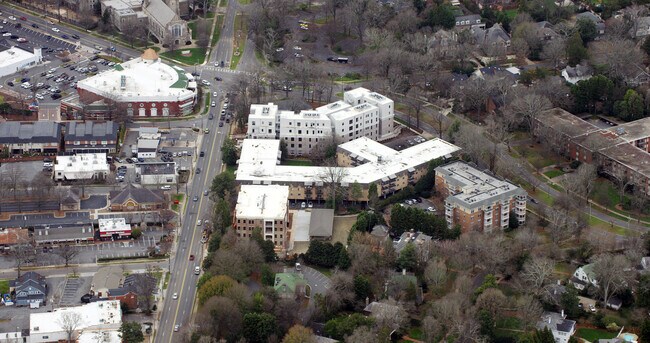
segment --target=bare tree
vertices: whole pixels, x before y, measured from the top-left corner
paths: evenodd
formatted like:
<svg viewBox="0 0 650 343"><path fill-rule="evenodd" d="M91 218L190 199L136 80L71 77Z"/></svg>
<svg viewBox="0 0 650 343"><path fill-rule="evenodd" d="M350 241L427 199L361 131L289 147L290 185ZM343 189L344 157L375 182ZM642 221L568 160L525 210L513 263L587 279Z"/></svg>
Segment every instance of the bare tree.
<svg viewBox="0 0 650 343"><path fill-rule="evenodd" d="M486 85L486 81L480 78L474 78L476 79L471 79L464 83L462 87L458 84L453 90L453 94L456 99L459 99L464 110L469 111L476 111L480 116L481 112L487 98Z"/></svg>
<svg viewBox="0 0 650 343"><path fill-rule="evenodd" d="M205 48L209 45L210 41L210 35L212 27L212 20L206 19L202 19L198 21L196 28L197 32L196 35L197 39L196 42L197 46L202 47L200 48Z"/></svg>
<svg viewBox="0 0 650 343"><path fill-rule="evenodd" d="M18 244L13 246L11 250L17 272L18 277L20 277L22 269L25 265L30 264L34 262L36 257L36 251L33 245L26 241L23 241Z"/></svg>
<svg viewBox="0 0 650 343"><path fill-rule="evenodd" d="M12 192L13 197L14 201L17 200L17 194L22 183L24 179L24 175L23 172L17 164L11 162L6 168L4 175L4 181L8 183L6 184Z"/></svg>
<svg viewBox="0 0 650 343"><path fill-rule="evenodd" d="M424 275L425 279L431 288L435 288L440 286L446 282L447 278L447 267L445 262L441 259L431 259L428 263L424 271Z"/></svg>
<svg viewBox="0 0 650 343"><path fill-rule="evenodd" d="M344 190L341 184L342 182L348 174L347 169L337 166L336 161L332 159L333 160L326 161L325 166L322 174L317 177L323 182L325 186L328 190L328 196L331 202L332 208L336 211L336 205L338 201L342 200L344 199L340 199L345 195Z"/></svg>
<svg viewBox="0 0 650 343"><path fill-rule="evenodd" d="M518 314L521 321L525 329L532 327L539 319L543 312L543 309L540 303L534 296L530 295L522 295L516 302Z"/></svg>
<svg viewBox="0 0 650 343"><path fill-rule="evenodd" d="M359 39L360 44L363 44L364 40L364 36L366 25L367 16L366 14L372 5L370 0L353 0L348 2L346 9L353 16L356 33Z"/></svg>
<svg viewBox="0 0 650 343"><path fill-rule="evenodd" d="M636 47L634 42L630 40L620 39L606 39L593 42L589 48L589 54L593 59L595 64L604 66L606 72L611 78L624 80L626 82L638 82L639 77L647 78L649 75L645 70L642 62L644 59L644 54Z"/></svg>
<svg viewBox="0 0 650 343"><path fill-rule="evenodd" d="M153 268L147 265L145 273L140 273L135 275L136 279L134 283L135 287L135 292L137 295L138 304L141 310L146 313L150 313L152 309L154 298L153 300L153 296L158 287L156 279Z"/></svg>
<svg viewBox="0 0 650 343"><path fill-rule="evenodd" d="M385 302L381 302L382 306L378 306L376 312L374 309L371 316L375 319L375 324L377 328L388 328L392 330L397 330L407 324L408 319L408 315L404 309L402 305L393 300L389 300Z"/></svg>
<svg viewBox="0 0 650 343"><path fill-rule="evenodd" d="M60 246L60 247L56 252L56 254L63 258L65 265L65 267L68 267L70 262L79 254L79 250L78 250L73 246L69 244L65 244Z"/></svg>
<svg viewBox="0 0 650 343"><path fill-rule="evenodd" d="M487 311L495 318L500 314L503 308L507 304L507 299L502 291L496 288L487 288L484 292L480 294L476 301L476 305L477 309Z"/></svg>
<svg viewBox="0 0 650 343"><path fill-rule="evenodd" d="M537 295L542 291L544 286L550 281L554 270L555 262L545 257L539 257L535 256L528 260L527 260L520 275L522 279L526 284L526 289L530 291L533 294Z"/></svg>
<svg viewBox="0 0 650 343"><path fill-rule="evenodd" d="M542 112L551 108L551 102L544 96L534 93L527 93L522 96L517 96L515 100L508 106L508 110L522 119L528 129L531 130L538 115Z"/></svg>
<svg viewBox="0 0 650 343"><path fill-rule="evenodd" d="M416 127L419 128L420 126L420 115L422 110L424 106L424 101L420 98L422 98L422 94L419 89L414 87L410 89L406 98L405 97L406 102L410 108L409 115L409 124L410 126L411 110L415 114L416 120Z"/></svg>
<svg viewBox="0 0 650 343"><path fill-rule="evenodd" d="M622 255L605 253L597 256L593 259L595 278L598 285L596 289L604 304L608 303L611 297L629 287L634 278L634 273L630 271L632 267L629 261Z"/></svg>
<svg viewBox="0 0 650 343"><path fill-rule="evenodd" d="M63 330L66 334L68 343L76 342L77 338L81 333L80 327L83 323L83 318L79 312L75 311L62 311L57 321L58 324Z"/></svg>
<svg viewBox="0 0 650 343"><path fill-rule="evenodd" d="M559 68L561 66L561 62L565 59L566 55L566 41L563 39L558 37L558 38L552 40L544 45L541 55L543 59L547 60L553 64L555 68Z"/></svg>
<svg viewBox="0 0 650 343"><path fill-rule="evenodd" d="M345 337L345 343L369 342L377 341L377 333L369 327L365 326L359 326L353 331L351 335Z"/></svg>

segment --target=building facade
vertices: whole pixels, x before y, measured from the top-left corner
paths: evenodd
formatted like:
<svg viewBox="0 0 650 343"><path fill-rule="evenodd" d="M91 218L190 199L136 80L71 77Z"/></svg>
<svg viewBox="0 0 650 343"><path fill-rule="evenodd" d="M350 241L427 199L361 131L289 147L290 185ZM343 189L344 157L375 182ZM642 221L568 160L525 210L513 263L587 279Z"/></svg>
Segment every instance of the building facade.
<svg viewBox="0 0 650 343"><path fill-rule="evenodd" d="M116 122L108 121L104 122L87 121L83 122L67 122L65 127L64 138L64 150L69 153L102 153L111 154L117 152L117 143L119 126Z"/></svg>
<svg viewBox="0 0 650 343"><path fill-rule="evenodd" d="M470 231L487 232L506 229L509 225L510 216L514 215L519 225L526 221L526 211L527 193L521 188L510 183L478 170L464 162L454 162L436 168L435 185L436 190L445 197L445 217L450 228L457 224L461 227L461 231L466 232Z"/></svg>
<svg viewBox="0 0 650 343"><path fill-rule="evenodd" d="M156 52L152 49L147 49L140 57L117 65L113 68L83 80L77 81L77 95L61 100L61 113L71 119L83 118L97 120L110 120L121 116L132 117L160 117L181 116L191 113L196 100L196 84L192 75L186 72L180 67L168 65L162 62Z"/></svg>
<svg viewBox="0 0 650 343"><path fill-rule="evenodd" d="M310 154L315 149L323 149L333 143L339 144L363 137L367 137L377 141L385 140L395 136L394 123L394 103L391 99L363 88L358 88L344 93L344 101L339 101L310 110L305 110L298 112L279 110L277 105L271 103L264 105L251 105L248 123L247 137L255 139L281 139L285 141L289 155L301 156Z"/></svg>
<svg viewBox="0 0 650 343"><path fill-rule="evenodd" d="M98 219L99 231L99 238L102 240L115 240L127 238L131 237L131 225L126 222L125 218L104 218L102 219Z"/></svg>
<svg viewBox="0 0 650 343"><path fill-rule="evenodd" d="M0 123L0 147L12 155L34 154L56 155L60 150L62 133L61 132L61 127L58 123L49 121L23 122L6 121Z"/></svg>
<svg viewBox="0 0 650 343"><path fill-rule="evenodd" d="M251 238L254 228L261 228L264 239L274 242L276 250L280 251L284 251L288 248L288 244L290 237L290 224L288 206L288 201L289 187L277 185L242 185L239 192L233 221L237 234L238 238Z"/></svg>

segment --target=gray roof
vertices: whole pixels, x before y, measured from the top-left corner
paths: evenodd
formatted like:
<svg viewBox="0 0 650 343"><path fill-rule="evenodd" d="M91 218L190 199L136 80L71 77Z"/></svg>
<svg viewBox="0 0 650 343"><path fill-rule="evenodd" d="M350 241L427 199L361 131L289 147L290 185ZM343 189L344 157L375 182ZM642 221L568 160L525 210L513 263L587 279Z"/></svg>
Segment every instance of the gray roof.
<svg viewBox="0 0 650 343"><path fill-rule="evenodd" d="M164 202L164 196L162 192L158 190L151 190L147 188L141 187L137 187L132 184L128 184L123 190L117 191L110 191L110 197L111 203L117 203L122 204L129 199L131 199L138 203L149 203Z"/></svg>
<svg viewBox="0 0 650 343"><path fill-rule="evenodd" d="M137 289L136 284L147 282L155 284L157 281L155 278L143 273L136 273L127 275L124 280L121 287L109 289L109 296L120 296L128 294L130 292L137 293Z"/></svg>
<svg viewBox="0 0 650 343"><path fill-rule="evenodd" d="M59 142L61 137L61 127L58 123L48 121L26 122L17 122L13 121L0 123L0 143L10 144L15 143L48 143Z"/></svg>
<svg viewBox="0 0 650 343"><path fill-rule="evenodd" d="M405 248L408 243L428 243L432 241L432 237L427 235L420 232L405 232L400 236L400 240L394 243L395 250L398 254Z"/></svg>
<svg viewBox="0 0 650 343"><path fill-rule="evenodd" d="M494 24L491 28L487 29L477 28L472 28L472 35L478 45L484 44L491 44L498 43L501 41L505 43L510 41L510 37L504 29L498 24Z"/></svg>
<svg viewBox="0 0 650 343"><path fill-rule="evenodd" d="M164 26L168 24L176 17L176 13L166 4L161 0L150 0L149 4L146 8L146 12L157 21Z"/></svg>
<svg viewBox="0 0 650 343"><path fill-rule="evenodd" d="M37 295L35 294L28 294L26 298L29 299L43 299L47 296L48 290L47 285L45 281L45 277L35 272L29 272L24 273L20 278L15 280L14 285L16 289L16 294L24 290L29 293L33 293L32 289L35 289L42 293Z"/></svg>
<svg viewBox="0 0 650 343"><path fill-rule="evenodd" d="M311 213L309 235L313 237L313 236L324 237L330 237L332 234L333 225L334 209L311 209Z"/></svg>
<svg viewBox="0 0 650 343"><path fill-rule="evenodd" d="M41 228L34 228L33 239L38 243L56 241L75 241L76 239L83 240L89 240L94 238L94 229L89 225L85 227L50 227L49 229Z"/></svg>
<svg viewBox="0 0 650 343"><path fill-rule="evenodd" d="M140 168L140 175L168 175L175 174L176 166L175 162L148 162L150 163L144 162L146 163L136 163L136 166Z"/></svg>
<svg viewBox="0 0 650 343"><path fill-rule="evenodd" d="M478 20L480 24L481 20L481 16L477 14L471 14L467 15L463 15L454 17L456 21L462 23L459 25L473 25L477 24L476 20ZM469 21L469 24L462 24L463 21Z"/></svg>
<svg viewBox="0 0 650 343"><path fill-rule="evenodd" d="M560 313L554 312L544 312L541 319L537 324L537 329L542 329L547 328L561 332L570 333L574 331L576 323L575 321L565 319Z"/></svg>
<svg viewBox="0 0 650 343"><path fill-rule="evenodd" d="M572 78L579 77L585 77L593 75L593 71L591 67L589 65L583 64L585 65L579 64L574 67L568 66L565 69L567 73L568 76Z"/></svg>
<svg viewBox="0 0 650 343"><path fill-rule="evenodd" d="M588 11L587 12L583 12L576 15L576 20L583 19L587 19L595 23L595 24L604 22L603 21L603 19L599 16L592 12Z"/></svg>
<svg viewBox="0 0 650 343"><path fill-rule="evenodd" d="M366 312L372 313L375 312L380 311L385 308L398 308L399 306L378 302L373 302L369 304L364 308L365 313Z"/></svg>
<svg viewBox="0 0 650 343"><path fill-rule="evenodd" d="M104 122L87 121L85 122L69 122L66 124L65 135L65 141L82 141L87 140L104 141L102 140L111 141L116 141L119 127L115 122L110 121Z"/></svg>

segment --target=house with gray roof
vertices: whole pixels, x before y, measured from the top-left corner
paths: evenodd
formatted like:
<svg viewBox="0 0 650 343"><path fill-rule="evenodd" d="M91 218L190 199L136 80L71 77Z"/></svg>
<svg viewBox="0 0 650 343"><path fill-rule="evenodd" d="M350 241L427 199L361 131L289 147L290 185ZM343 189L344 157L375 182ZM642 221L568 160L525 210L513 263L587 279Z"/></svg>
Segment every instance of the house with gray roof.
<svg viewBox="0 0 650 343"><path fill-rule="evenodd" d="M491 27L487 29L479 27L472 27L471 30L472 37L476 45L480 46L483 53L489 56L495 56L505 54L510 46L511 42L511 39L507 32L499 24L495 24Z"/></svg>
<svg viewBox="0 0 650 343"><path fill-rule="evenodd" d="M564 79L571 84L575 84L580 81L590 79L593 75L593 69L589 65L585 64L578 64L574 67L568 66L563 70L561 74Z"/></svg>
<svg viewBox="0 0 650 343"><path fill-rule="evenodd" d="M537 322L536 327L540 330L547 329L551 330L556 343L567 343L572 335L575 334L576 328L576 322L572 320L567 320L562 310L562 313L552 312L544 312L542 316L540 321Z"/></svg>
<svg viewBox="0 0 650 343"><path fill-rule="evenodd" d="M110 207L111 211L125 212L126 211L150 211L164 209L167 203L165 193L160 190L152 190L144 187L140 187L133 184L128 184L124 189L110 192Z"/></svg>
<svg viewBox="0 0 650 343"><path fill-rule="evenodd" d="M30 271L23 274L11 283L10 289L15 292L15 301L16 306L30 306L35 303L38 306L45 305L48 292L48 287L45 281L45 277L35 272Z"/></svg>
<svg viewBox="0 0 650 343"><path fill-rule="evenodd" d="M66 123L64 134L64 148L65 152L76 153L106 153L108 154L117 152L117 143L119 126L116 122L108 121L103 122L97 121L73 122Z"/></svg>
<svg viewBox="0 0 650 343"><path fill-rule="evenodd" d="M321 240L330 240L332 236L333 227L334 209L317 209L313 208L308 210L311 212L309 231L310 239Z"/></svg>
<svg viewBox="0 0 650 343"><path fill-rule="evenodd" d="M476 27L484 29L485 27L485 23L482 23L481 15L475 14L471 14L467 15L463 15L457 16L455 18L456 21L455 26L456 29L463 29L472 27Z"/></svg>
<svg viewBox="0 0 650 343"><path fill-rule="evenodd" d="M0 149L6 149L11 155L34 154L56 155L60 150L62 133L61 127L58 123L49 121L25 122L10 121L0 123Z"/></svg>
<svg viewBox="0 0 650 343"><path fill-rule="evenodd" d="M605 22L600 16L593 12L589 11L585 12L583 12L576 15L576 21L581 19L585 19L590 21L595 24L598 35L603 35L605 32Z"/></svg>
<svg viewBox="0 0 650 343"><path fill-rule="evenodd" d="M422 233L411 230L411 231L403 233L398 241L394 242L394 246L395 252L399 255L409 243L415 246L418 258L423 263L427 261L431 255L432 247L432 237Z"/></svg>

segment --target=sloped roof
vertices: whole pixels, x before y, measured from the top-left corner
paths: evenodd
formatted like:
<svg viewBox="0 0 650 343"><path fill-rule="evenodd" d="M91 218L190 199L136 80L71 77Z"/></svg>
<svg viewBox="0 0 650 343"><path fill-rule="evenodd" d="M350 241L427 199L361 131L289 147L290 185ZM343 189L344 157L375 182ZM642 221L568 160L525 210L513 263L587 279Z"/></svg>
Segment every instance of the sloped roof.
<svg viewBox="0 0 650 343"><path fill-rule="evenodd" d="M16 294L25 289L33 288L39 290L43 295L47 295L47 285L45 281L45 277L35 272L29 272L25 273L19 278L15 281Z"/></svg>
<svg viewBox="0 0 650 343"><path fill-rule="evenodd" d="M176 17L176 13L166 4L161 0L150 0L149 4L146 8L146 12L157 21L162 25L165 26L169 23ZM150 52L148 55L151 56Z"/></svg>
<svg viewBox="0 0 650 343"><path fill-rule="evenodd" d="M309 236L328 237L332 235L333 225L334 209L311 209L311 215L309 232Z"/></svg>
<svg viewBox="0 0 650 343"><path fill-rule="evenodd" d="M123 190L119 191L110 191L110 199L111 203L122 204L130 199L138 203L149 203L164 202L164 196L161 191L156 190L152 190L142 187L137 187L133 184L128 184Z"/></svg>
<svg viewBox="0 0 650 343"><path fill-rule="evenodd" d="M70 122L66 123L65 138L68 141L78 141L93 140L97 141L108 140L116 140L119 126L114 122L110 121L104 122L87 121L85 122Z"/></svg>
<svg viewBox="0 0 650 343"><path fill-rule="evenodd" d="M34 143L42 143L59 142L61 135L61 127L55 122L46 121L28 122L13 122L4 122L0 123L0 143L21 143L25 142Z"/></svg>
<svg viewBox="0 0 650 343"><path fill-rule="evenodd" d="M159 57L155 50L150 48L148 49L146 49L141 56L142 59L147 60L157 60Z"/></svg>

